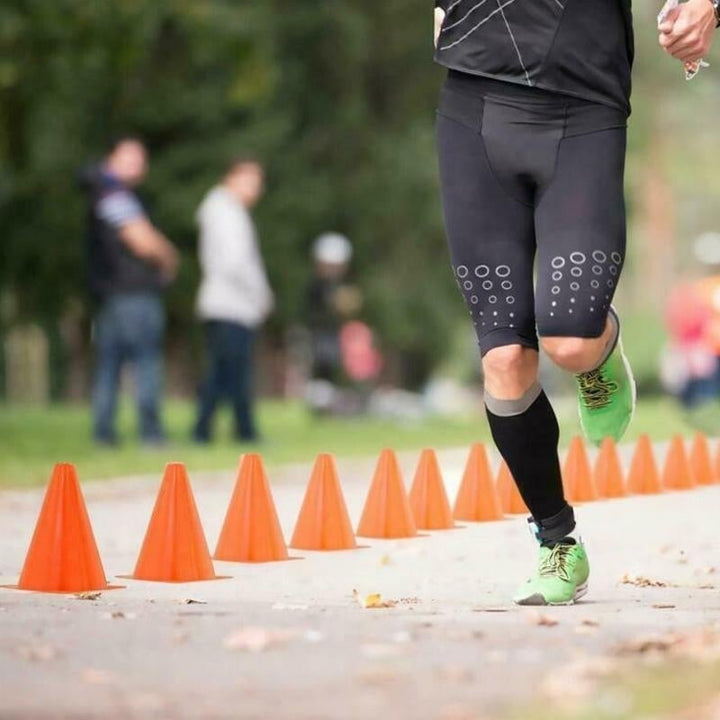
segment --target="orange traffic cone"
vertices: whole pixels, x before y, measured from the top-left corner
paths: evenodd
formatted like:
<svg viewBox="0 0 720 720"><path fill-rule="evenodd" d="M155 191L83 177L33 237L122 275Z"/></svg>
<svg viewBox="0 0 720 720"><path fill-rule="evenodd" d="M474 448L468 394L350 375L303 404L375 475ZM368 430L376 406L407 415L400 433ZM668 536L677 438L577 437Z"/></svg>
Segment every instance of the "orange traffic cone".
<svg viewBox="0 0 720 720"><path fill-rule="evenodd" d="M384 538L404 538L417 536L417 529L401 475L396 455L392 450L386 449L380 455L356 534L363 537Z"/></svg>
<svg viewBox="0 0 720 720"><path fill-rule="evenodd" d="M180 462L167 463L162 482L133 575L133 579L164 582L183 582L212 580L216 577L185 466Z"/></svg>
<svg viewBox="0 0 720 720"><path fill-rule="evenodd" d="M598 494L594 483L590 465L584 443L580 436L575 436L572 440L562 470L562 475L566 498L570 502L584 502L598 500Z"/></svg>
<svg viewBox="0 0 720 720"><path fill-rule="evenodd" d="M58 463L54 468L44 499L18 584L16 589L55 593L72 593L111 589L107 582L89 519L74 465L67 463Z"/></svg>
<svg viewBox="0 0 720 720"><path fill-rule="evenodd" d="M334 458L328 454L319 454L316 460L290 545L295 548L310 550L342 550L355 549L357 546L339 480Z"/></svg>
<svg viewBox="0 0 720 720"><path fill-rule="evenodd" d="M484 444L476 443L471 448L455 503L453 513L454 519L473 522L486 521L492 521L502 519L502 512L496 487L493 481Z"/></svg>
<svg viewBox="0 0 720 720"><path fill-rule="evenodd" d="M720 483L720 444L718 444L716 452L715 460L714 465L714 475L716 483Z"/></svg>
<svg viewBox="0 0 720 720"><path fill-rule="evenodd" d="M288 554L262 459L258 454L244 454L241 459L237 479L214 555L214 559L235 562L266 562L288 560Z"/></svg>
<svg viewBox="0 0 720 720"><path fill-rule="evenodd" d="M657 465L650 440L648 434L642 434L639 439L632 460L628 478L628 492L638 494L655 494L663 491Z"/></svg>
<svg viewBox="0 0 720 720"><path fill-rule="evenodd" d="M594 478L594 483L599 496L605 498L616 498L626 496L626 491L623 473L615 442L611 437L606 437L602 443L595 467Z"/></svg>
<svg viewBox="0 0 720 720"><path fill-rule="evenodd" d="M707 438L703 433L697 432L694 437L690 454L690 462L691 468L698 485L712 485L716 482L715 474L711 459Z"/></svg>
<svg viewBox="0 0 720 720"><path fill-rule="evenodd" d="M409 496L409 500L417 528L428 530L452 529L454 525L452 514L443 481L436 454L432 449L424 449L421 453Z"/></svg>
<svg viewBox="0 0 720 720"><path fill-rule="evenodd" d="M499 469L496 485L502 511L507 514L529 514L529 511L520 494L515 481L506 462L502 459Z"/></svg>
<svg viewBox="0 0 720 720"><path fill-rule="evenodd" d="M697 484L691 467L682 437L678 434L673 437L668 452L663 470L662 479L662 483L665 488L677 490L689 489L693 487Z"/></svg>

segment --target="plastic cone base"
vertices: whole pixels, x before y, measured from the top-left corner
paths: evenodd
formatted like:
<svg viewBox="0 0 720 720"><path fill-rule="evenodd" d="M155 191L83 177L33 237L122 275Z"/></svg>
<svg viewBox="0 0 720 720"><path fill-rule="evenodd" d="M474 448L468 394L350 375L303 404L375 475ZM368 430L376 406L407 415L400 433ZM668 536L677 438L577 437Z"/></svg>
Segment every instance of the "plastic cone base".
<svg viewBox="0 0 720 720"><path fill-rule="evenodd" d="M386 449L380 455L357 530L357 536L383 539L416 537L417 529L408 498L402 479L396 455L392 450Z"/></svg>
<svg viewBox="0 0 720 720"><path fill-rule="evenodd" d="M455 526L436 454L433 449L425 449L421 453L409 496L409 500L417 528L424 530L440 530L453 529Z"/></svg>
<svg viewBox="0 0 720 720"><path fill-rule="evenodd" d="M54 468L44 499L20 577L17 585L2 586L20 590L62 594L112 590L122 586L108 585L77 476L76 468L70 463L58 463Z"/></svg>
<svg viewBox="0 0 720 720"><path fill-rule="evenodd" d="M256 454L245 454L241 459L236 484L229 505L214 556L216 560L235 562L256 563L290 560L277 514L270 487L261 457Z"/></svg>
<svg viewBox="0 0 720 720"><path fill-rule="evenodd" d="M603 498L619 498L627 495L623 473L615 442L611 437L607 437L602 443L595 467L594 480L598 495Z"/></svg>
<svg viewBox="0 0 720 720"><path fill-rule="evenodd" d="M499 468L497 480L497 493L500 499L502 511L506 514L530 514L530 513L520 494L515 481L506 462L502 460Z"/></svg>
<svg viewBox="0 0 720 720"><path fill-rule="evenodd" d="M572 440L562 470L562 477L567 501L571 503L576 502L590 502L598 499L598 493L594 483L592 472L583 440L580 436L575 436Z"/></svg>
<svg viewBox="0 0 720 720"><path fill-rule="evenodd" d="M181 463L169 463L166 467L162 482L132 578L136 580L175 583L202 581L219 579L215 574L185 466Z"/></svg>
<svg viewBox="0 0 720 720"><path fill-rule="evenodd" d="M662 483L665 488L675 490L681 490L690 489L696 486L696 483L685 447L683 439L680 435L675 435L671 441L665 462L662 475Z"/></svg>
<svg viewBox="0 0 720 720"><path fill-rule="evenodd" d="M475 443L471 448L456 499L453 511L453 515L456 520L475 522L494 521L502 519L503 515L496 487L492 477L485 447L479 443Z"/></svg>
<svg viewBox="0 0 720 720"><path fill-rule="evenodd" d="M690 454L690 465L697 484L702 486L715 484L716 480L715 473L712 462L707 438L703 433L697 432L694 437Z"/></svg>
<svg viewBox="0 0 720 720"><path fill-rule="evenodd" d="M638 494L657 494L663 492L659 471L655 458L652 445L648 435L642 434L639 439L631 463L628 479L628 492Z"/></svg>
<svg viewBox="0 0 720 720"><path fill-rule="evenodd" d="M357 545L339 480L335 461L332 455L320 454L316 460L290 544L292 548L320 551L332 551L357 549Z"/></svg>

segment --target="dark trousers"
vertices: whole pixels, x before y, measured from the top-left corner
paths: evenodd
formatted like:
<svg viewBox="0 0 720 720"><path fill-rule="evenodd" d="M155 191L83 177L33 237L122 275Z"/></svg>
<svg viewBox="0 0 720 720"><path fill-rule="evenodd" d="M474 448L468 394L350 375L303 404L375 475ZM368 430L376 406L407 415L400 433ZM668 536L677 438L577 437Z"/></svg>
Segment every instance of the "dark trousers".
<svg viewBox="0 0 720 720"><path fill-rule="evenodd" d="M252 375L253 353L255 331L241 324L227 321L213 320L204 323L208 361L207 373L201 386L199 396L198 416L193 435L197 441L206 442L210 440L212 429L212 422L218 403L225 399L231 404L235 421L235 434L237 439L249 441L258 438L253 416Z"/></svg>
<svg viewBox="0 0 720 720"><path fill-rule="evenodd" d="M115 420L118 388L122 366L128 362L133 366L136 387L141 437L145 442L153 443L163 439L159 410L162 387L162 349L165 321L164 311L161 298L152 293L133 293L112 296L104 300L95 318L94 339L96 350L96 367L93 392L93 427L95 439L101 442L115 443L116 439Z"/></svg>

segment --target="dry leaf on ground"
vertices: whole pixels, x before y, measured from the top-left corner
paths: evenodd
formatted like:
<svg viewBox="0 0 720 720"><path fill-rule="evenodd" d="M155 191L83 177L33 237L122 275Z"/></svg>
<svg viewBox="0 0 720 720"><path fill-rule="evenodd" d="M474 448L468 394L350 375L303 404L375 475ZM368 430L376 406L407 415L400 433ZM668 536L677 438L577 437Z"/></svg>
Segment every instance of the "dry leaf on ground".
<svg viewBox="0 0 720 720"><path fill-rule="evenodd" d="M559 621L553 616L535 611L529 611L525 614L529 622L539 626L552 627L558 625Z"/></svg>
<svg viewBox="0 0 720 720"><path fill-rule="evenodd" d="M297 635L296 631L284 629L255 627L245 627L230 634L224 639L223 644L227 649L236 650L245 650L251 652L261 652L273 646L284 644Z"/></svg>
<svg viewBox="0 0 720 720"><path fill-rule="evenodd" d="M656 603L652 605L652 608L657 609L673 609L677 606L675 604L667 603Z"/></svg>
<svg viewBox="0 0 720 720"><path fill-rule="evenodd" d="M620 644L615 648L615 652L620 655L664 654L694 660L708 661L720 659L720 633L712 629L706 629L685 633L678 632L641 636Z"/></svg>
<svg viewBox="0 0 720 720"><path fill-rule="evenodd" d="M357 590L353 590L352 597L362 607L367 609L391 608L396 606L397 602L393 600L383 600L381 593L373 593L362 597Z"/></svg>
<svg viewBox="0 0 720 720"><path fill-rule="evenodd" d="M118 610L117 611L107 612L102 614L101 617L104 619L125 619L132 620L137 617L136 613L126 612Z"/></svg>
<svg viewBox="0 0 720 720"><path fill-rule="evenodd" d="M30 646L25 645L17 648L17 653L26 660L37 662L44 662L52 660L58 656L58 652L56 648L49 644L42 644L44 645Z"/></svg>
<svg viewBox="0 0 720 720"><path fill-rule="evenodd" d="M102 592L98 591L92 591L86 592L75 593L74 596L76 599L83 600L91 600L91 601L99 599L102 596Z"/></svg>
<svg viewBox="0 0 720 720"><path fill-rule="evenodd" d="M644 576L635 576L625 573L619 582L622 584L633 585L639 587L671 587L673 586L664 581L648 578Z"/></svg>
<svg viewBox="0 0 720 720"><path fill-rule="evenodd" d="M207 604L207 601L199 600L191 598L186 598L181 601L181 604Z"/></svg>

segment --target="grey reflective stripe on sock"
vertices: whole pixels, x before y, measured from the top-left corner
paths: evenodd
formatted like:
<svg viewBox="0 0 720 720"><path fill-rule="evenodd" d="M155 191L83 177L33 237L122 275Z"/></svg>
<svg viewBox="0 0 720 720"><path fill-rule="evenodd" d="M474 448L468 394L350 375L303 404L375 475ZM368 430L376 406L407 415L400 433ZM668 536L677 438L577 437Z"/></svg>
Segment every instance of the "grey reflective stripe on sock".
<svg viewBox="0 0 720 720"><path fill-rule="evenodd" d="M520 415L526 412L539 396L542 392L542 386L536 381L526 392L524 395L517 399L507 400L495 398L486 391L484 397L485 404L488 410L494 415L501 417L510 417Z"/></svg>
<svg viewBox="0 0 720 720"><path fill-rule="evenodd" d="M614 333L608 341L599 360L591 370L596 370L603 365L614 351L618 341L620 333L620 325L618 316L614 309L611 306L608 312L608 317L613 325L614 329Z"/></svg>

